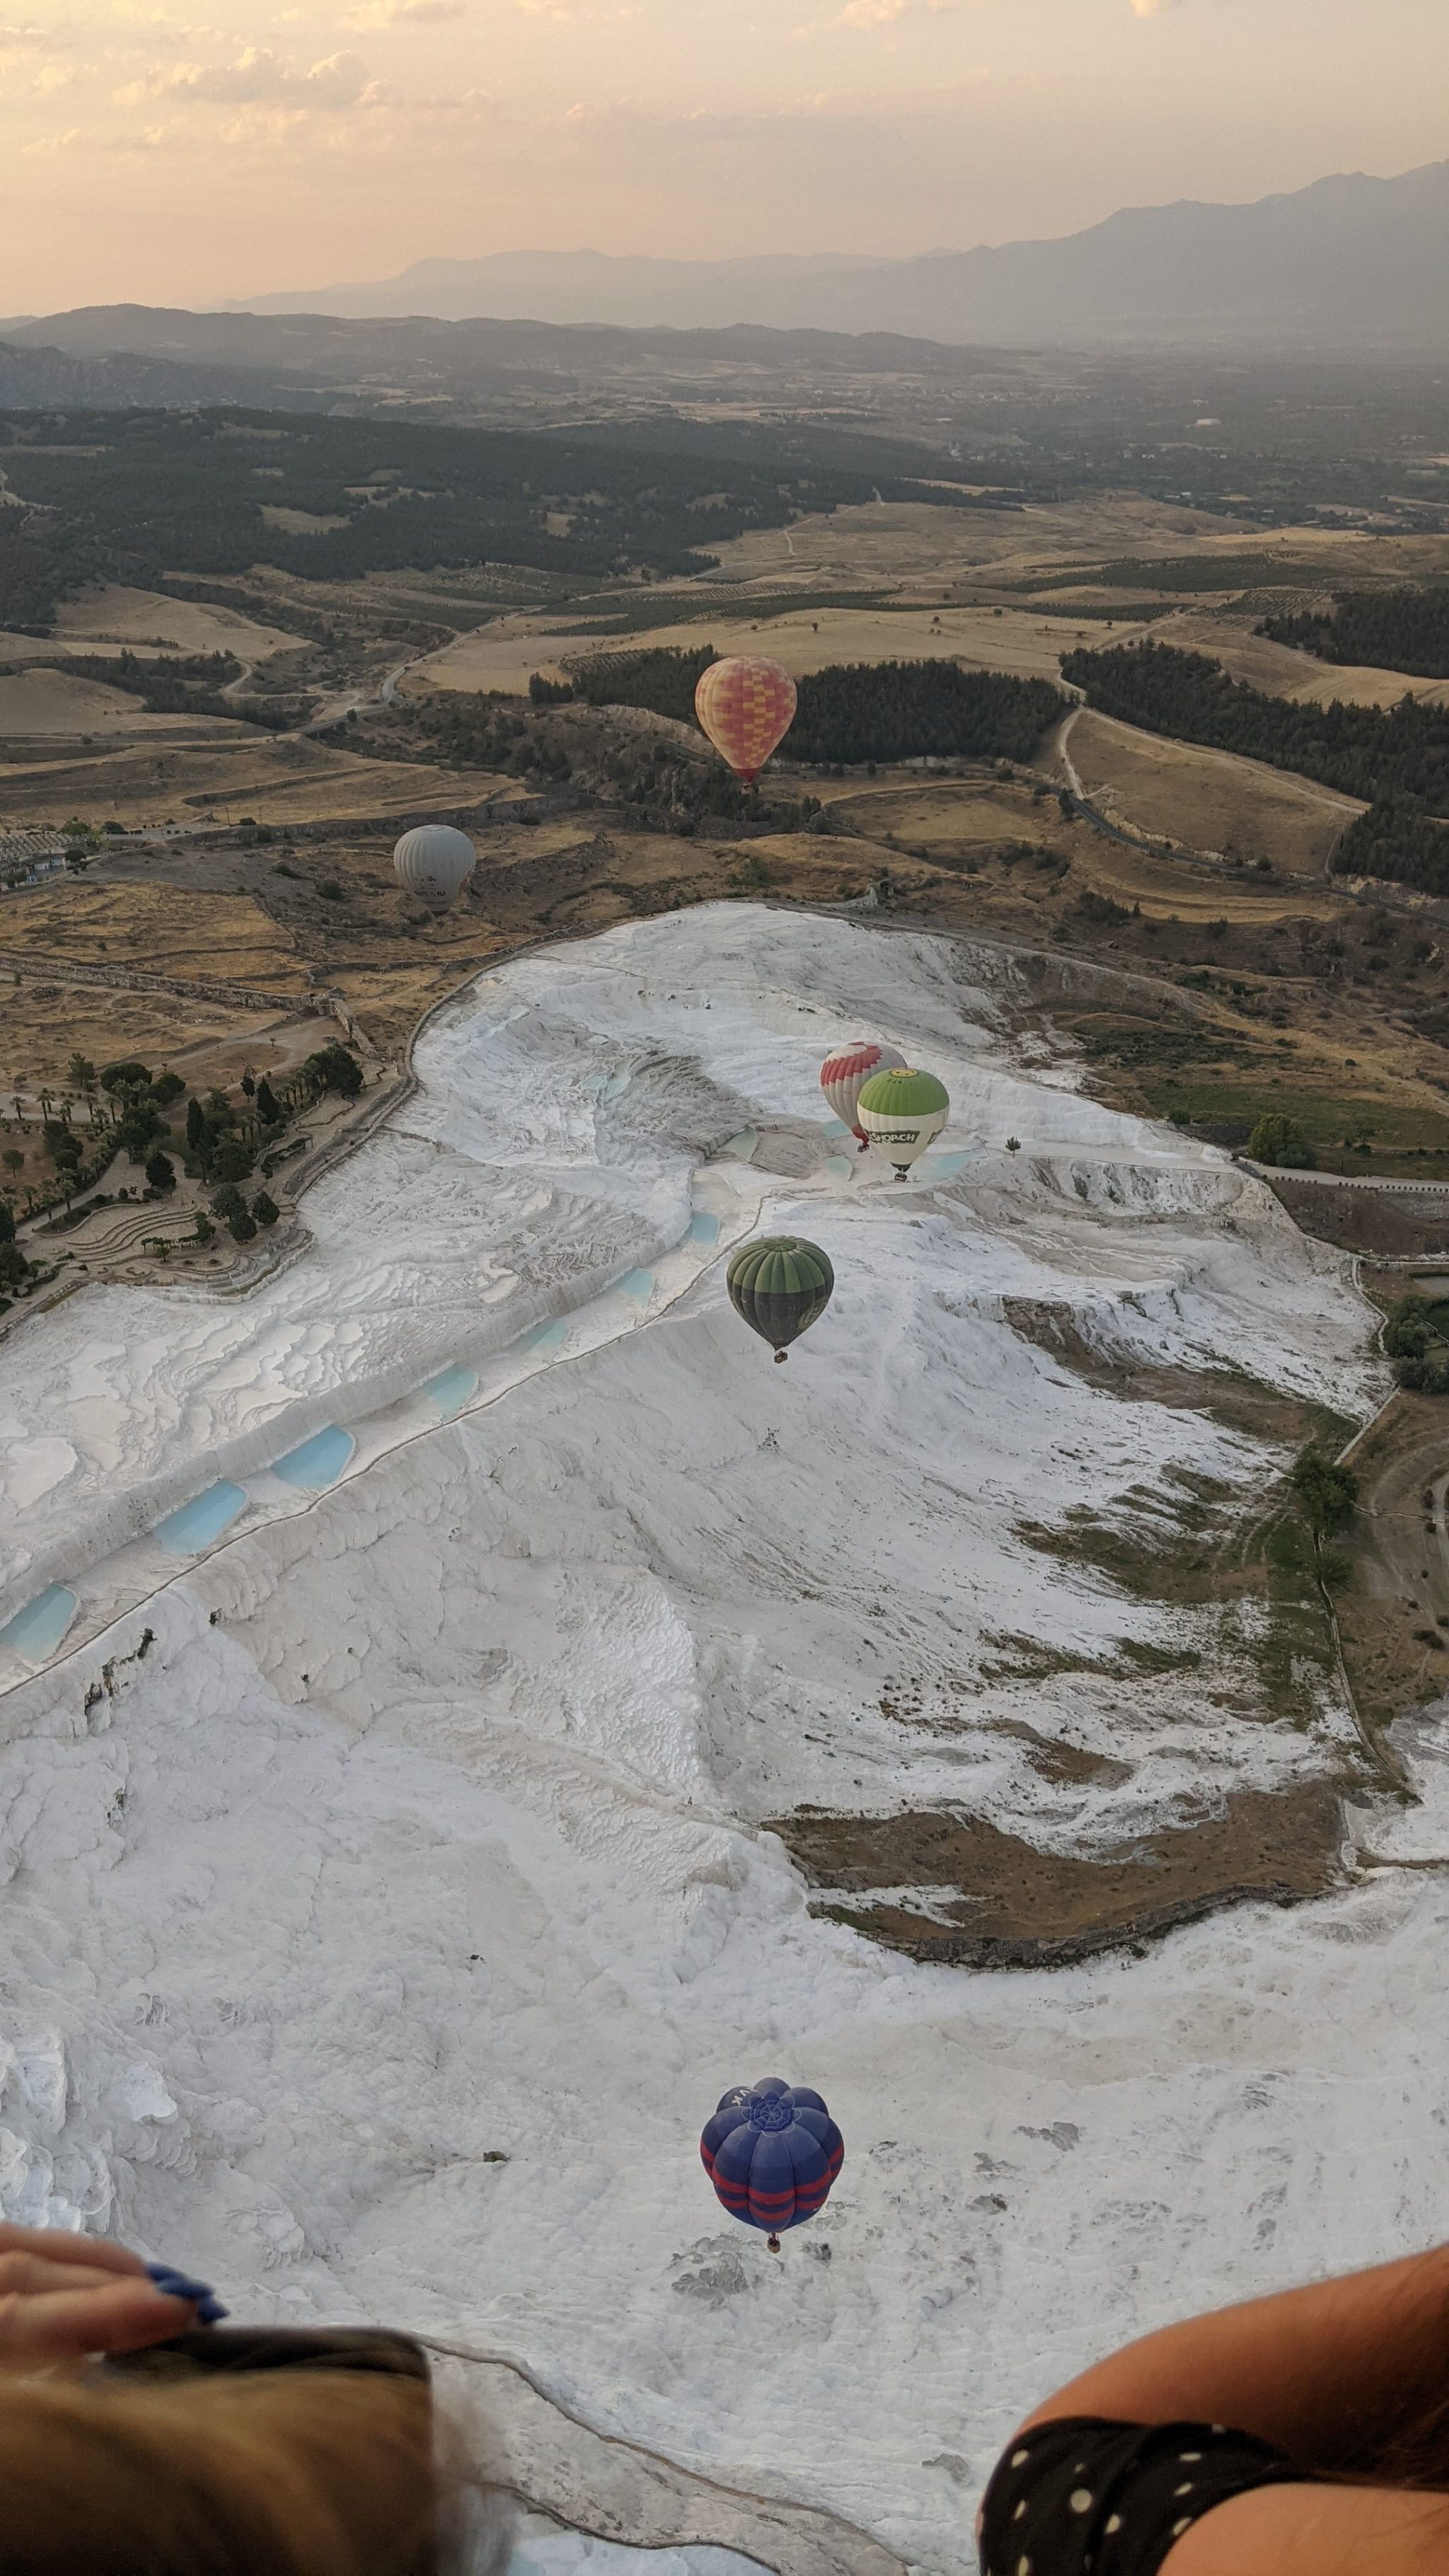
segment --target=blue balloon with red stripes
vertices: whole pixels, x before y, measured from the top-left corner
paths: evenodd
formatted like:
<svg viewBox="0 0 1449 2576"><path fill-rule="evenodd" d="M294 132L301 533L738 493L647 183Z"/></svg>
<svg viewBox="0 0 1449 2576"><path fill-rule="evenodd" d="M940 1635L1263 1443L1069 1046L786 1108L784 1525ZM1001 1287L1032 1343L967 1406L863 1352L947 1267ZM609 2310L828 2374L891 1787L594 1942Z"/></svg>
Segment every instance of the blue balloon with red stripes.
<svg viewBox="0 0 1449 2576"><path fill-rule="evenodd" d="M824 2205L844 2160L844 2141L819 2094L772 2076L725 2093L700 2140L701 2157L720 2202L737 2220L776 2236L816 2215Z"/></svg>

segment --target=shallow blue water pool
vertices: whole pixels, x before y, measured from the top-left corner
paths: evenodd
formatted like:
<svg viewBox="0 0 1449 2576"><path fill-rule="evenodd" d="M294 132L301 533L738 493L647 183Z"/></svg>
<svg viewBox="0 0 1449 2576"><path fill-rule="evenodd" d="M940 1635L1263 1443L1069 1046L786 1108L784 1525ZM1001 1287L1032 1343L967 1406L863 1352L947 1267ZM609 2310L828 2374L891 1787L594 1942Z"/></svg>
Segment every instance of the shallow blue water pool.
<svg viewBox="0 0 1449 2576"><path fill-rule="evenodd" d="M692 1215L685 1237L687 1242L710 1247L717 1241L720 1221L716 1216L703 1212Z"/></svg>
<svg viewBox="0 0 1449 2576"><path fill-rule="evenodd" d="M649 1269L635 1268L622 1275L614 1284L616 1288L642 1304L647 1303L654 1287L654 1273Z"/></svg>
<svg viewBox="0 0 1449 2576"><path fill-rule="evenodd" d="M856 1167L853 1158L841 1155L835 1155L827 1159L824 1168L826 1176L837 1181L849 1181L853 1176Z"/></svg>
<svg viewBox="0 0 1449 2576"><path fill-rule="evenodd" d="M77 1597L62 1585L51 1585L28 1603L0 1630L0 1644L32 1661L41 1662L52 1653L61 1642L77 1610Z"/></svg>
<svg viewBox="0 0 1449 2576"><path fill-rule="evenodd" d="M524 1350L556 1349L565 1340L569 1328L567 1318L559 1317L546 1320L532 1326L519 1337L517 1347Z"/></svg>
<svg viewBox="0 0 1449 2576"><path fill-rule="evenodd" d="M221 1479L187 1502L157 1524L153 1534L168 1553L180 1556L195 1554L210 1544L246 1506L248 1497L242 1487Z"/></svg>
<svg viewBox="0 0 1449 2576"><path fill-rule="evenodd" d="M725 1142L722 1153L747 1162L751 1161L760 1142L758 1131L742 1131Z"/></svg>
<svg viewBox="0 0 1449 2576"><path fill-rule="evenodd" d="M356 1445L354 1436L336 1424L328 1426L274 1463L272 1472L294 1487L310 1490L323 1490L339 1477L352 1458Z"/></svg>
<svg viewBox="0 0 1449 2576"><path fill-rule="evenodd" d="M478 1386L478 1372L460 1364L446 1369L423 1387L422 1393L444 1419L457 1413L471 1398Z"/></svg>
<svg viewBox="0 0 1449 2576"><path fill-rule="evenodd" d="M914 1178L928 1182L938 1182L954 1178L973 1157L971 1150L926 1154L915 1167Z"/></svg>

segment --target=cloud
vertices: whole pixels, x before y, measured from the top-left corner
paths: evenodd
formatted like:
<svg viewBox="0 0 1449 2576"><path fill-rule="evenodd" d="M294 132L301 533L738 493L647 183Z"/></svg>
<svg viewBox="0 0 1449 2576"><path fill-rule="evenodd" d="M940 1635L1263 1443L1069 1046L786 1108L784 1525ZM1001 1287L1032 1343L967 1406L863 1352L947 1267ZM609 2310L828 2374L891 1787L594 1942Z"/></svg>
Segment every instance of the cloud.
<svg viewBox="0 0 1449 2576"><path fill-rule="evenodd" d="M920 11L936 14L955 5L955 0L848 0L848 5L841 11L839 23L859 29L866 29L893 23L905 16Z"/></svg>
<svg viewBox="0 0 1449 2576"><path fill-rule="evenodd" d="M45 28L33 23L13 23L0 23L0 52L28 49L41 46L48 48L76 40L60 31Z"/></svg>
<svg viewBox="0 0 1449 2576"><path fill-rule="evenodd" d="M73 83L77 76L74 66L51 63L43 66L37 71L32 86L34 93L42 96L50 94Z"/></svg>
<svg viewBox="0 0 1449 2576"><path fill-rule="evenodd" d="M297 70L268 48L248 46L231 65L209 66L182 63L162 80L148 84L152 90L185 102L247 106L283 103L295 107L334 111L368 102L371 86L366 67L354 54L339 53L319 61L304 70Z"/></svg>
<svg viewBox="0 0 1449 2576"><path fill-rule="evenodd" d="M467 0L366 0L366 4L356 10L343 21L350 31L359 32L407 24L431 24L458 20L467 16Z"/></svg>
<svg viewBox="0 0 1449 2576"><path fill-rule="evenodd" d="M1172 0L1129 0L1133 13L1140 19L1147 19L1162 12L1172 5Z"/></svg>

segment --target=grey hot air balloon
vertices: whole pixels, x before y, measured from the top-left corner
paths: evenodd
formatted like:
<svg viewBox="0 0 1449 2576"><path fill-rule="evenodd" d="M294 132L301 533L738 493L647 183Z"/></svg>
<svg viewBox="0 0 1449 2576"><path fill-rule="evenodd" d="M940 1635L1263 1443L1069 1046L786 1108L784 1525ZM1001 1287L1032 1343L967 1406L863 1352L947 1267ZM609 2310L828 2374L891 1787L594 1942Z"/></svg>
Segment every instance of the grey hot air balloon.
<svg viewBox="0 0 1449 2576"><path fill-rule="evenodd" d="M452 907L476 865L477 854L472 840L458 828L442 824L427 824L408 830L396 844L393 856L395 871L406 889L431 909L440 913Z"/></svg>

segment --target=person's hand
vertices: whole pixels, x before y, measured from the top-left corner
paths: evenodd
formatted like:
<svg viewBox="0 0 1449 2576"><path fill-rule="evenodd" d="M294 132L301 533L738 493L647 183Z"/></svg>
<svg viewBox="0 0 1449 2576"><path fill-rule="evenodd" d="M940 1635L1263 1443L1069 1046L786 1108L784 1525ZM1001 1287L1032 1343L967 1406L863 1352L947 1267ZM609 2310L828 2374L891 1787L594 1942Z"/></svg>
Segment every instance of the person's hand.
<svg viewBox="0 0 1449 2576"><path fill-rule="evenodd" d="M194 2295L159 2288L140 2257L119 2245L62 2230L40 2230L0 2224L0 2371L27 2372L94 2354L129 2351L163 2341L192 2329L203 2305L215 2306L204 2286L164 2273Z"/></svg>

